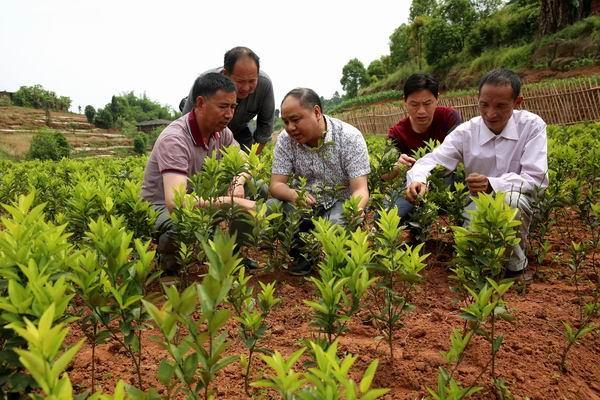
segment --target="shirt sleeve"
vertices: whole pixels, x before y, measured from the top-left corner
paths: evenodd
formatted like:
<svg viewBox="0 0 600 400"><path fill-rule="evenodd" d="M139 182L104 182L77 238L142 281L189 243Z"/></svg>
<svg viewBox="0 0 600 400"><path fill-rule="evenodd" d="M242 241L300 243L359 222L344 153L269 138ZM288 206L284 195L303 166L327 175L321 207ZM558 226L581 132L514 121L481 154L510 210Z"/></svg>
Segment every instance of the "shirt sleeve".
<svg viewBox="0 0 600 400"><path fill-rule="evenodd" d="M260 109L257 116L257 122L256 129L254 133L254 138L257 143L265 143L271 140L273 128L274 112L275 107L274 104L274 98L273 87L270 79L265 79L260 83L264 85L264 92Z"/></svg>
<svg viewBox="0 0 600 400"><path fill-rule="evenodd" d="M426 183L427 179L434 168L439 165L450 171L454 171L463 158L463 150L464 136L468 131L459 128L450 133L444 140L442 144L426 155L415 162L413 166L407 173L407 186L416 181Z"/></svg>
<svg viewBox="0 0 600 400"><path fill-rule="evenodd" d="M289 176L294 172L293 163L293 154L291 146L291 140L288 135L282 132L278 136L274 151L274 154L272 166L272 174L280 175Z"/></svg>
<svg viewBox="0 0 600 400"><path fill-rule="evenodd" d="M546 123L542 123L538 126L534 127L530 137L524 147L520 160L520 165L515 166L511 165L511 169L517 169L521 172L510 172L503 174L498 177L488 177L488 181L495 192L502 192L519 191L523 193L531 193L536 188L544 188L548 186L547 142Z"/></svg>
<svg viewBox="0 0 600 400"><path fill-rule="evenodd" d="M348 176L349 180L362 176L368 175L370 172L370 164L368 151L366 143L362 134L360 131L356 130L354 135L352 135L343 149L343 156L344 168Z"/></svg>
<svg viewBox="0 0 600 400"><path fill-rule="evenodd" d="M176 173L188 176L188 171L191 160L191 156L188 150L184 144L174 136L167 136L158 143L157 156L157 161L159 170L161 174L170 173Z"/></svg>

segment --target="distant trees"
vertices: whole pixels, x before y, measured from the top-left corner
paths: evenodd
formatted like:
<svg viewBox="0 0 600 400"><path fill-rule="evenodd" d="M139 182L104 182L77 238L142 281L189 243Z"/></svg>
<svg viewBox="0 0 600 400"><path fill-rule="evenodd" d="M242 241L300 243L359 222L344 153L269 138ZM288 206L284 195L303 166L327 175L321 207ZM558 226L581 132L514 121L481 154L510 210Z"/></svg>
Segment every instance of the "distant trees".
<svg viewBox="0 0 600 400"><path fill-rule="evenodd" d="M335 91L332 97L328 99L321 96L320 99L325 112L327 112L332 108L343 101L344 98L340 95L338 91Z"/></svg>
<svg viewBox="0 0 600 400"><path fill-rule="evenodd" d="M12 97L12 103L17 106L27 107L41 109L56 111L67 111L71 105L71 98L64 96L57 96L55 92L44 89L41 85L38 84L33 86L21 86L17 92L16 91Z"/></svg>
<svg viewBox="0 0 600 400"><path fill-rule="evenodd" d="M362 62L356 58L349 61L343 68L340 82L348 97L351 98L356 96L360 88L369 84L370 80L366 70Z"/></svg>
<svg viewBox="0 0 600 400"><path fill-rule="evenodd" d="M50 160L59 160L70 155L71 147L63 134L50 128L43 128L36 133L31 142L30 150L27 157L31 159Z"/></svg>
<svg viewBox="0 0 600 400"><path fill-rule="evenodd" d="M97 127L101 128L108 129L112 128L114 123L113 115L109 107L105 107L98 110L98 111L94 119L94 123Z"/></svg>
<svg viewBox="0 0 600 400"><path fill-rule="evenodd" d="M94 118L96 114L96 111L94 107L90 105L87 105L84 110L84 113L88 122L91 124L94 122Z"/></svg>
<svg viewBox="0 0 600 400"><path fill-rule="evenodd" d="M111 97L111 101L102 108L98 109L94 119L94 124L99 127L108 129L114 127L122 127L126 121L132 123L155 119L164 119L171 120L177 117L177 114L167 106L162 105L149 99L145 94L140 97L136 96L132 91L119 96L115 95Z"/></svg>

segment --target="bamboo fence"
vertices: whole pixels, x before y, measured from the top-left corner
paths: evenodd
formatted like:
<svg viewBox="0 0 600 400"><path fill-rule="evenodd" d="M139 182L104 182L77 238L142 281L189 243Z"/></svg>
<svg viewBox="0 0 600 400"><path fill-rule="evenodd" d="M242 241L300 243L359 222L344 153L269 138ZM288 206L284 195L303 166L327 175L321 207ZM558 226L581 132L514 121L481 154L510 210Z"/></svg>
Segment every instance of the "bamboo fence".
<svg viewBox="0 0 600 400"><path fill-rule="evenodd" d="M525 100L522 107L538 115L548 124L564 125L589 121L600 121L600 84L589 79L585 80L559 82L542 87L522 87L522 94ZM387 134L389 128L407 115L403 102L399 105L381 105L362 110L355 110L336 114L335 116L355 126L364 133ZM462 119L466 121L479 115L477 95L439 99L439 105L452 107L460 112Z"/></svg>

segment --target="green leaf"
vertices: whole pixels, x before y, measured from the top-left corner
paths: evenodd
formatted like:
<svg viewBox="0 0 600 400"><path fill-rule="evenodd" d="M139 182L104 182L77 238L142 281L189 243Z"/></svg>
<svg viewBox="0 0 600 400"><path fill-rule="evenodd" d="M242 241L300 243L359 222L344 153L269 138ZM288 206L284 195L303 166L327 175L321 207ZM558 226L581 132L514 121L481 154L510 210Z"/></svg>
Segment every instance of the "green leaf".
<svg viewBox="0 0 600 400"><path fill-rule="evenodd" d="M369 366L365 372L361 380L359 387L361 393L366 393L369 389L376 372L378 364L378 360L374 360Z"/></svg>
<svg viewBox="0 0 600 400"><path fill-rule="evenodd" d="M169 386L172 378L174 374L175 368L173 364L168 361L164 359L160 361L159 367L157 371L157 375L159 382L165 386Z"/></svg>

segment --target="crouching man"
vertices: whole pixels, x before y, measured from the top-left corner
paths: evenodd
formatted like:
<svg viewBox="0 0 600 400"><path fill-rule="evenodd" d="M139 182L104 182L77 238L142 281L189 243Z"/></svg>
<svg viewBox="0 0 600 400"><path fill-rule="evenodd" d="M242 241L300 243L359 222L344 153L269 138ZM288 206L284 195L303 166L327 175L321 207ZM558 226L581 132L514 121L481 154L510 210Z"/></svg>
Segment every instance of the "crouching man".
<svg viewBox="0 0 600 400"><path fill-rule="evenodd" d="M176 272L178 268L176 257L177 249L176 236L169 213L175 208L175 192L181 188L189 189L188 178L202 170L205 158L216 152L218 156L221 149L230 145L238 146L231 131L227 126L233 117L236 105L236 89L230 78L218 73L208 73L197 78L192 89L192 95L194 99L194 108L167 126L159 136L150 155L145 169L142 187L142 197L153 205L159 213L155 227L160 236L157 251L162 269L171 272ZM234 202L247 209L254 208L254 202L244 199L244 177L236 177L230 189L234 197L227 196L216 199L217 204L228 204ZM198 198L198 207L206 205L205 200ZM238 233L238 241L244 236ZM244 265L252 262L245 260Z"/></svg>
<svg viewBox="0 0 600 400"><path fill-rule="evenodd" d="M472 197L482 193L503 192L507 203L519 210L517 216L520 220L520 244L514 248L507 266L507 276L530 279L530 274L525 274L528 263L525 251L526 240L532 216L531 196L535 189L548 187L548 179L546 123L538 116L525 110L515 110L523 103L523 98L520 94L521 82L518 76L510 70L498 69L488 73L481 78L479 85L478 103L481 116L472 119L460 125L446 137L442 144L429 154L418 160L407 173L406 199L412 202L427 192L426 178L438 164L449 170L454 170L460 162L464 163L467 186ZM467 209L474 209L474 203L467 205ZM467 221L471 214L465 213Z"/></svg>
<svg viewBox="0 0 600 400"><path fill-rule="evenodd" d="M364 209L368 202L369 196L367 177L370 171L369 157L366 144L361 132L354 127L340 120L324 115L319 96L312 89L298 88L289 92L284 98L281 105L281 114L285 128L279 135L275 146L271 181L269 190L272 197L286 203L284 210L292 204L299 207L310 207L319 211L315 214L325 217L336 223L343 223L342 212L342 202L353 196L360 197L359 208ZM290 253L294 261L288 272L294 275L306 275L312 271L312 263L300 250L300 241L297 240ZM290 187L289 179L292 174L306 178L308 195L304 198L300 198L297 191ZM342 187L335 197L329 193L322 193L319 188L329 188ZM300 231L307 231L313 227L309 220L301 224Z"/></svg>

